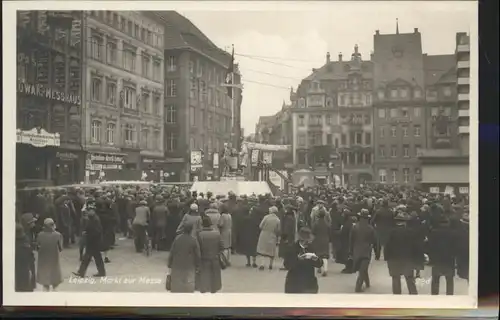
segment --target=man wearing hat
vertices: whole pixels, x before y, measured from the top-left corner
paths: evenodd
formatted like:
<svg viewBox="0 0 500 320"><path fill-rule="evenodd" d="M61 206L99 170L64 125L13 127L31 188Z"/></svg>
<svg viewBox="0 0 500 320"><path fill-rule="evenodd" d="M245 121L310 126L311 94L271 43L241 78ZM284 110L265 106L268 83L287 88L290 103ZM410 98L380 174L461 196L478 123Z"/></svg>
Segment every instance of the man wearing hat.
<svg viewBox="0 0 500 320"><path fill-rule="evenodd" d="M284 266L288 271L286 276L284 293L297 294L311 293L310 294L318 293L319 289L318 282L315 273L315 268L321 268L323 265L323 261L316 254L312 245L313 239L312 231L308 227L304 227L299 230L299 237L297 242L288 251L285 257Z"/></svg>
<svg viewBox="0 0 500 320"><path fill-rule="evenodd" d="M439 285L441 276L444 276L446 280L446 295L454 295L454 289L455 263L458 253L459 238L456 230L451 227L450 223L450 219L446 214L442 214L438 219L430 232L428 237L429 253L429 261L432 266L431 293L433 295L439 295Z"/></svg>
<svg viewBox="0 0 500 320"><path fill-rule="evenodd" d="M407 227L407 223L410 219L410 217L405 211L400 210L394 218L396 225L390 232L388 237L386 246L384 248L384 258L387 262L389 273L392 278L392 288L393 294L402 294L401 283L401 276L405 277L406 282L409 294L414 295L418 294L414 277L415 261L419 259L418 255L420 251L417 239L411 229Z"/></svg>
<svg viewBox="0 0 500 320"><path fill-rule="evenodd" d="M370 286L370 281L368 271L372 251L377 242L374 228L369 223L371 217L369 213L368 209L362 209L358 214L359 219L358 223L353 226L350 235L349 249L350 255L353 259L354 271L358 271L358 275L355 287L355 292L362 292L362 287L364 283L368 289Z"/></svg>
<svg viewBox="0 0 500 320"><path fill-rule="evenodd" d="M162 242L165 238L165 231L167 220L168 213L168 209L165 203L164 197L158 194L155 198L155 202L153 206L151 217L151 220L152 238L153 236L152 245L154 249L159 250L163 247Z"/></svg>

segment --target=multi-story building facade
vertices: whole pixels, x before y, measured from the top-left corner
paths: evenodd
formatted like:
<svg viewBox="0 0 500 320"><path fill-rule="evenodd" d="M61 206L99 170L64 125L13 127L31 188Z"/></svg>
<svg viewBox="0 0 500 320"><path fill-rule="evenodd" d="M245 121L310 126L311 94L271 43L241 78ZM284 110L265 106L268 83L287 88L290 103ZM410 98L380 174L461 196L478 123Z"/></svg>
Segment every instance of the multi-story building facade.
<svg viewBox="0 0 500 320"><path fill-rule="evenodd" d="M164 63L163 52L164 28L152 13L133 11L90 11L85 13L84 33L86 41L86 59L84 77L87 90L84 99L84 146L87 152L87 167L91 181L103 176L107 179L140 179L145 172L148 180L159 181L164 167L163 134L163 101L164 97L163 78L163 67Z"/></svg>
<svg viewBox="0 0 500 320"><path fill-rule="evenodd" d="M260 116L255 131L257 140L256 142L280 145L290 145L292 142L292 127L291 106L283 102L282 109L272 116Z"/></svg>
<svg viewBox="0 0 500 320"><path fill-rule="evenodd" d="M195 175L202 179L213 171L213 157L221 154L225 142L231 142L233 146L239 150L241 133L241 109L242 89L233 88L233 100L229 97L227 87L223 86L231 59L231 54L220 49L216 46L197 28L188 19L173 11L163 11L156 13L165 26L165 42L164 53L166 61L165 70L165 91L165 154L173 174L171 179L179 181L188 181ZM203 168L191 173L189 161L189 151L204 151L205 164ZM235 64L234 83L239 84L241 79L237 64Z"/></svg>
<svg viewBox="0 0 500 320"><path fill-rule="evenodd" d="M27 11L17 11L17 107L16 182L21 186L37 181L43 184L62 184L77 183L83 179L85 159L81 142L81 64L82 60L81 31L81 12Z"/></svg>
<svg viewBox="0 0 500 320"><path fill-rule="evenodd" d="M428 79L427 98L429 106L429 125L431 129L428 135L433 138L429 143L428 148L421 151L419 157L422 168L422 177L421 186L428 191L437 193L444 192L458 194L469 194L469 127L469 77L470 59L469 36L465 33L457 33L455 55L429 57L425 59L435 59L434 63L429 60L426 70L426 78ZM434 77L438 81L433 81Z"/></svg>
<svg viewBox="0 0 500 320"><path fill-rule="evenodd" d="M413 184L420 180L421 170L416 151L427 146L426 108L424 74L424 60L422 52L421 35L416 27L413 33L380 34L378 30L374 36L374 52L373 56L374 70L374 114L374 146L375 152L374 171L376 176L375 181L380 183Z"/></svg>
<svg viewBox="0 0 500 320"><path fill-rule="evenodd" d="M457 33L456 38L456 50L455 55L456 59L457 93L458 125L458 137L460 149L463 155L469 155L469 112L470 102L469 98L470 88L470 36L465 33Z"/></svg>
<svg viewBox="0 0 500 320"><path fill-rule="evenodd" d="M363 61L356 45L349 61L343 62L342 71L338 75L340 81L342 81L338 90L338 108L339 112L341 133L340 142L338 140L334 141L335 148L338 148L343 164L342 175L343 173L343 183L350 185L357 185L373 180L373 171L372 167L373 161L373 113L372 108L373 96L372 92L373 80L373 63L370 61Z"/></svg>

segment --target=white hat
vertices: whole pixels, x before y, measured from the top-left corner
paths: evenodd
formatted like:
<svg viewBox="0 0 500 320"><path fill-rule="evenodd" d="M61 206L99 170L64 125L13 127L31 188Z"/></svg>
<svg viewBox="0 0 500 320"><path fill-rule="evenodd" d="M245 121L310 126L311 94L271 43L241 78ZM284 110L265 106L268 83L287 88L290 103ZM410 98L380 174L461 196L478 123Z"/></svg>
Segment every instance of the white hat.
<svg viewBox="0 0 500 320"><path fill-rule="evenodd" d="M190 205L190 210L195 211L199 210L198 209L198 205L194 203Z"/></svg>
<svg viewBox="0 0 500 320"><path fill-rule="evenodd" d="M53 226L55 223L53 219L51 218L48 218L44 219L44 225L47 226Z"/></svg>

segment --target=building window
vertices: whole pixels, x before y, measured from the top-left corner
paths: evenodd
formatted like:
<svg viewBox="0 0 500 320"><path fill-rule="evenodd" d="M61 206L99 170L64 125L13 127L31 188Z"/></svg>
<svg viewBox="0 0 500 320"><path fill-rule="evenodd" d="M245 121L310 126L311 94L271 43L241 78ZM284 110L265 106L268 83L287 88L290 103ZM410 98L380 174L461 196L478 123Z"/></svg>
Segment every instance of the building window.
<svg viewBox="0 0 500 320"><path fill-rule="evenodd" d="M177 147L177 138L175 133L171 132L169 132L168 134L167 132L166 143L166 147L167 151L175 151Z"/></svg>
<svg viewBox="0 0 500 320"><path fill-rule="evenodd" d="M445 86L443 89L443 95L446 97L450 97L452 94L452 90L450 86Z"/></svg>
<svg viewBox="0 0 500 320"><path fill-rule="evenodd" d="M166 123L168 123L172 124L176 123L176 106L174 105L168 105L166 109Z"/></svg>
<svg viewBox="0 0 500 320"><path fill-rule="evenodd" d="M421 89L418 88L414 90L414 98L421 98L422 94L422 93Z"/></svg>
<svg viewBox="0 0 500 320"><path fill-rule="evenodd" d="M420 125L415 125L414 128L414 136L416 137L420 137L421 132L421 128Z"/></svg>
<svg viewBox="0 0 500 320"><path fill-rule="evenodd" d="M380 169L378 170L379 180L380 182L385 183L387 180L387 171L384 169Z"/></svg>
<svg viewBox="0 0 500 320"><path fill-rule="evenodd" d="M107 139L106 139L108 144L113 145L115 142L115 135L116 125L113 123L109 123L107 124L106 135Z"/></svg>
<svg viewBox="0 0 500 320"><path fill-rule="evenodd" d="M136 105L136 89L131 87L125 87L124 92L125 90L124 101L124 107L130 109L134 109L136 108L135 103Z"/></svg>
<svg viewBox="0 0 500 320"><path fill-rule="evenodd" d="M103 40L101 36L97 35L92 35L91 42L91 55L93 59L97 60L102 61Z"/></svg>
<svg viewBox="0 0 500 320"><path fill-rule="evenodd" d="M397 129L395 126L392 126L391 129L391 135L392 137L396 137Z"/></svg>
<svg viewBox="0 0 500 320"><path fill-rule="evenodd" d="M404 118L410 117L409 116L408 108L404 107L405 108L401 108L401 116Z"/></svg>
<svg viewBox="0 0 500 320"><path fill-rule="evenodd" d="M394 169L392 171L391 169L392 183L397 183L397 171L398 170Z"/></svg>
<svg viewBox="0 0 500 320"><path fill-rule="evenodd" d="M94 143L99 143L101 138L101 130L102 126L101 122L97 120L93 120L91 126L91 141Z"/></svg>
<svg viewBox="0 0 500 320"><path fill-rule="evenodd" d="M369 125L371 124L371 116L369 115L364 115L364 124Z"/></svg>
<svg viewBox="0 0 500 320"><path fill-rule="evenodd" d="M347 144L346 140L347 138L345 134L341 134L341 145L344 146Z"/></svg>
<svg viewBox="0 0 500 320"><path fill-rule="evenodd" d="M400 97L403 98L407 98L408 94L408 90L407 88L403 88L399 90Z"/></svg>
<svg viewBox="0 0 500 320"><path fill-rule="evenodd" d="M169 56L168 60L167 71L168 72L175 72L176 70L176 57L174 56Z"/></svg>
<svg viewBox="0 0 500 320"><path fill-rule="evenodd" d="M419 107L414 107L413 109L414 113L414 117L417 118L419 118L421 114L421 108Z"/></svg>
<svg viewBox="0 0 500 320"><path fill-rule="evenodd" d="M332 116L333 115L327 114L325 117L325 123L326 125L330 125L331 124Z"/></svg>
<svg viewBox="0 0 500 320"><path fill-rule="evenodd" d="M367 132L365 134L365 145L370 145L371 143L371 133Z"/></svg>
<svg viewBox="0 0 500 320"><path fill-rule="evenodd" d="M142 63L141 67L142 75L147 78L149 77L149 69L150 59L148 56L144 55L142 55Z"/></svg>
<svg viewBox="0 0 500 320"><path fill-rule="evenodd" d="M421 146L422 145L416 144L415 147L415 156L418 157L420 152Z"/></svg>
<svg viewBox="0 0 500 320"><path fill-rule="evenodd" d="M197 88L197 84L195 80L193 78L191 81L189 97L192 99L195 99L196 97Z"/></svg>
<svg viewBox="0 0 500 320"><path fill-rule="evenodd" d="M407 158L408 157L410 157L409 146L410 145L403 145L403 156Z"/></svg>
<svg viewBox="0 0 500 320"><path fill-rule="evenodd" d="M167 89L167 93L169 97L176 97L177 93L177 90L175 80L169 80L168 86Z"/></svg>
<svg viewBox="0 0 500 320"><path fill-rule="evenodd" d="M332 134L327 134L326 139L327 137L327 145L332 145L333 143Z"/></svg>
<svg viewBox="0 0 500 320"><path fill-rule="evenodd" d="M408 168L404 168L403 171L403 180L405 184L406 182L406 184L410 182L410 170Z"/></svg>
<svg viewBox="0 0 500 320"><path fill-rule="evenodd" d="M397 146L393 145L391 147L391 157L395 158L396 156L397 158Z"/></svg>
<svg viewBox="0 0 500 320"><path fill-rule="evenodd" d="M107 82L106 86L107 88L107 104L115 106L116 104L116 94L117 90L116 83L111 82Z"/></svg>
<svg viewBox="0 0 500 320"><path fill-rule="evenodd" d="M379 148L379 156L382 158L386 157L385 156L385 145L380 145Z"/></svg>
<svg viewBox="0 0 500 320"><path fill-rule="evenodd" d="M153 96L153 100L152 104L153 112L154 115L161 115L160 111L161 109L161 98L158 94L154 94Z"/></svg>
<svg viewBox="0 0 500 320"><path fill-rule="evenodd" d="M161 134L160 130L155 130L153 133L153 144L152 149L159 149L159 150L163 149L161 143L160 134Z"/></svg>
<svg viewBox="0 0 500 320"><path fill-rule="evenodd" d="M203 66L201 62L199 61L197 61L197 75L198 77L202 77L203 75Z"/></svg>
<svg viewBox="0 0 500 320"><path fill-rule="evenodd" d="M91 99L94 101L99 102L101 101L102 83L101 79L95 78L93 78L92 81L91 95Z"/></svg>
<svg viewBox="0 0 500 320"><path fill-rule="evenodd" d="M107 46L107 63L111 65L116 65L117 63L117 44L114 42L110 42L108 39Z"/></svg>
<svg viewBox="0 0 500 320"><path fill-rule="evenodd" d="M397 98L398 96L398 91L397 89L393 89L390 91L391 97L392 98Z"/></svg>
<svg viewBox="0 0 500 320"><path fill-rule="evenodd" d="M196 109L194 107L190 107L190 124L192 127L196 126Z"/></svg>
<svg viewBox="0 0 500 320"><path fill-rule="evenodd" d="M153 63L153 79L156 81L161 81L161 62L158 60L154 60Z"/></svg>
<svg viewBox="0 0 500 320"><path fill-rule="evenodd" d="M150 111L150 96L149 92L144 92L143 90L142 95L142 108L143 112L149 113Z"/></svg>
<svg viewBox="0 0 500 320"><path fill-rule="evenodd" d="M362 145L362 133L360 132L356 132L355 139L356 145Z"/></svg>
<svg viewBox="0 0 500 320"><path fill-rule="evenodd" d="M369 106L372 104L372 98L371 94L366 94L365 97L365 103L368 107Z"/></svg>
<svg viewBox="0 0 500 320"><path fill-rule="evenodd" d="M391 108L390 111L390 117L393 118L397 118L398 114L398 109L396 108Z"/></svg>
<svg viewBox="0 0 500 320"><path fill-rule="evenodd" d="M379 108L378 111L378 117L381 118L385 118L386 116L385 109L383 108Z"/></svg>
<svg viewBox="0 0 500 320"><path fill-rule="evenodd" d="M298 118L298 126L304 126L305 122L305 119L304 115L299 115Z"/></svg>
<svg viewBox="0 0 500 320"><path fill-rule="evenodd" d="M141 133L141 147L144 149L149 149L150 145L149 144L150 142L149 137L149 133L150 133L149 129L143 129Z"/></svg>
<svg viewBox="0 0 500 320"><path fill-rule="evenodd" d="M439 113L439 108L437 107L432 107L431 112L431 116L433 119L437 118L437 117Z"/></svg>
<svg viewBox="0 0 500 320"><path fill-rule="evenodd" d="M298 146L301 146L302 147L306 145L306 137L303 135L298 135Z"/></svg>
<svg viewBox="0 0 500 320"><path fill-rule="evenodd" d="M133 72L135 71L136 54L136 50L134 48L130 47L125 47L123 51L123 67L127 70Z"/></svg>
<svg viewBox="0 0 500 320"><path fill-rule="evenodd" d="M380 127L379 130L379 136L380 138L384 138L385 136L385 127Z"/></svg>
<svg viewBox="0 0 500 320"><path fill-rule="evenodd" d="M403 126L402 129L403 133L403 137L408 137L408 128L407 126Z"/></svg>
<svg viewBox="0 0 500 320"><path fill-rule="evenodd" d="M194 75L195 71L195 64L194 62L190 60L189 63L189 73L192 75Z"/></svg>
<svg viewBox="0 0 500 320"><path fill-rule="evenodd" d="M131 124L126 124L125 127L125 136L124 138L126 143L132 143L136 141L135 136L136 136L136 132L135 125Z"/></svg>

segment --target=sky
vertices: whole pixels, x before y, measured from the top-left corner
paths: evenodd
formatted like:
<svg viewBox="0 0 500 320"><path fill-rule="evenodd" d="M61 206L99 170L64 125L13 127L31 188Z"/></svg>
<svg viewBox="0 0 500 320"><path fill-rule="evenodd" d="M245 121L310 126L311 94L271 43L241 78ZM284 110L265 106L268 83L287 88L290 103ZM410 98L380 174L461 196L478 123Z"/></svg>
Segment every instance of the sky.
<svg viewBox="0 0 500 320"><path fill-rule="evenodd" d="M433 54L449 54L455 51L455 33L460 32L469 32L471 25L474 21L475 4L467 2L441 2L433 1L416 3L411 1L399 2L353 2L347 3L331 1L333 2L308 2L306 10L288 9L286 5L263 9L224 11L177 10L189 19L220 48L229 50L232 43L235 48L235 60L239 64L243 79L242 125L246 135L254 132L259 116L272 115L280 110L284 101L289 104L290 86L296 88L302 79L312 73L312 68L319 68L325 63L327 51L331 53L332 60L337 60L339 51L343 53L344 59L349 58L356 43L366 61L373 48L373 35L377 29L382 34L396 33L396 19L398 19L400 33L411 33L417 27L421 33L424 53Z"/></svg>

